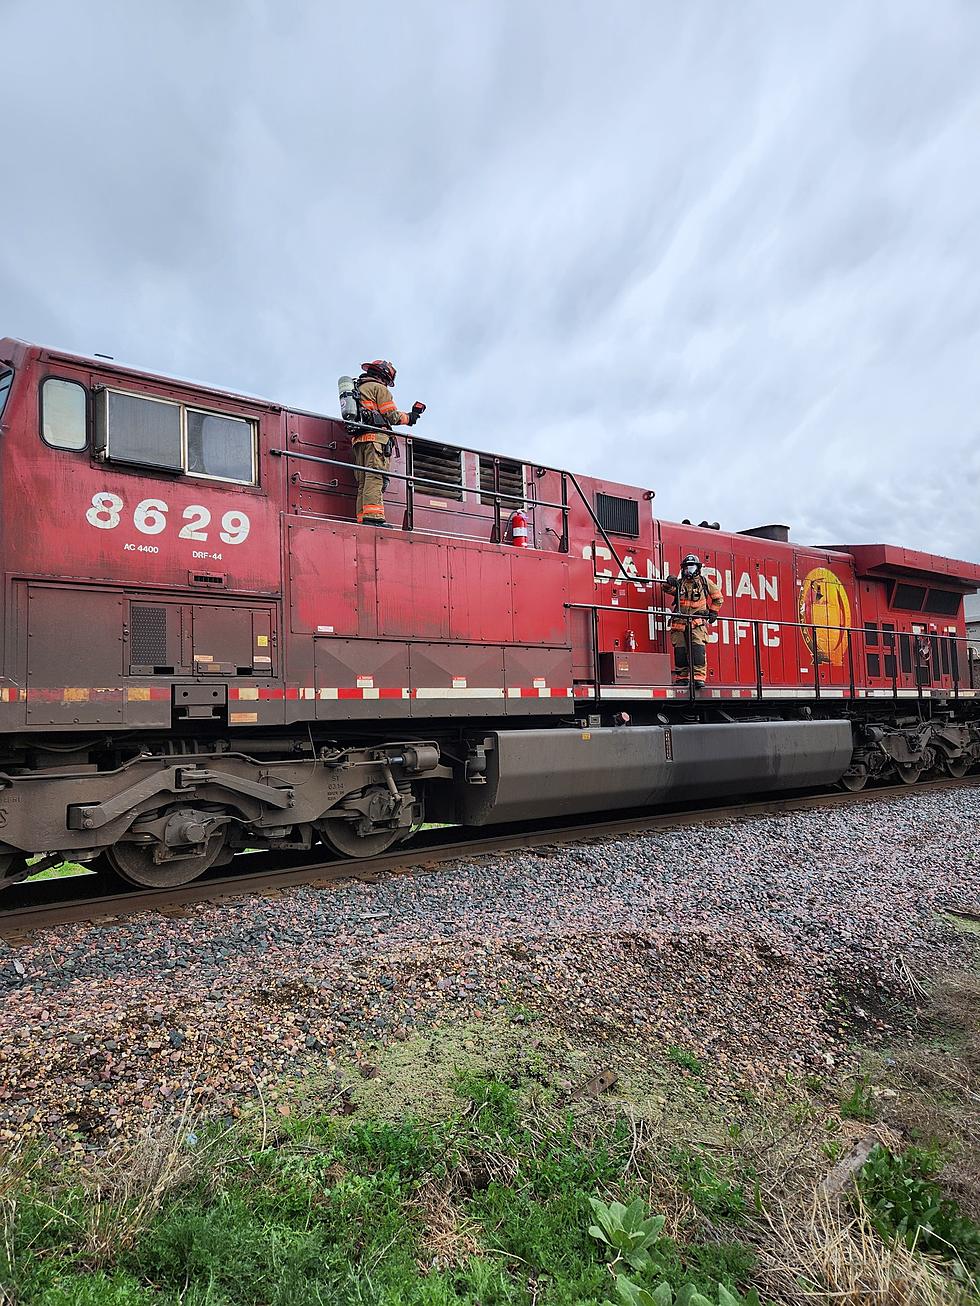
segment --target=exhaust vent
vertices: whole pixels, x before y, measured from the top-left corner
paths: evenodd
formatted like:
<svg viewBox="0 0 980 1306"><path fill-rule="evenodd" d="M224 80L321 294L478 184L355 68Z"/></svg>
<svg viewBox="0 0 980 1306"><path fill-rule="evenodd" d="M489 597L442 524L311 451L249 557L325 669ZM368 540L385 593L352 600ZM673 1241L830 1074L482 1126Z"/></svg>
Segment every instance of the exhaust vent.
<svg viewBox="0 0 980 1306"><path fill-rule="evenodd" d="M770 524L738 531L738 533L747 536L756 537L777 542L788 543L790 529L787 525L779 524Z"/></svg>

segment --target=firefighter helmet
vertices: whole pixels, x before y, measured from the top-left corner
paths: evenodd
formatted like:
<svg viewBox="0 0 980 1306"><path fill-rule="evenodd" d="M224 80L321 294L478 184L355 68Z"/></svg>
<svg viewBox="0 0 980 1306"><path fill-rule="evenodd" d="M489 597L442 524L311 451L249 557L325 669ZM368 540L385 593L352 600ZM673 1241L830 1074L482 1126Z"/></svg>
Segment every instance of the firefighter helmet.
<svg viewBox="0 0 980 1306"><path fill-rule="evenodd" d="M396 376L396 370L394 366L389 360L377 359L369 362L361 363L362 371L376 377L389 387L393 386Z"/></svg>
<svg viewBox="0 0 980 1306"><path fill-rule="evenodd" d="M683 560L681 566L681 576L688 579L700 574L702 566L701 560L697 555L689 554Z"/></svg>

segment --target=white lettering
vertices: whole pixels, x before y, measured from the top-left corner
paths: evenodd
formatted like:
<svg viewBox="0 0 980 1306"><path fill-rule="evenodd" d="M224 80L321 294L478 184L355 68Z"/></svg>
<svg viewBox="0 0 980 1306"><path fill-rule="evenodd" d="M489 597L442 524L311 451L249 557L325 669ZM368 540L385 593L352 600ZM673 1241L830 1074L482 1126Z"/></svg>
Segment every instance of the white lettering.
<svg viewBox="0 0 980 1306"><path fill-rule="evenodd" d="M97 529L112 530L120 525L125 502L119 495L105 491L94 494L85 514L87 522ZM158 535L166 529L169 506L165 500L149 497L139 502L133 511L133 527L144 535ZM211 522L211 510L201 505L191 505L184 509L182 517L187 524L178 531L178 538L205 542L208 537L203 528ZM251 524L248 515L238 510L231 510L223 514L219 535L222 541L231 545L242 544L249 535ZM124 551L160 552L155 546L125 544ZM220 558L221 554L193 556Z"/></svg>

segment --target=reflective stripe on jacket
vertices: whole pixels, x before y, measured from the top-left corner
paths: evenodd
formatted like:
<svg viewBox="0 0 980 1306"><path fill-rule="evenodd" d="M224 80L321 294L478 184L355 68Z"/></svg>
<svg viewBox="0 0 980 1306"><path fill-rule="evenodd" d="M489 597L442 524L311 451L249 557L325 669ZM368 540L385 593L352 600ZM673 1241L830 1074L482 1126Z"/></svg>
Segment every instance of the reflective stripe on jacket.
<svg viewBox="0 0 980 1306"><path fill-rule="evenodd" d="M717 613L723 605L723 597L720 589L714 582L703 576L697 576L690 579L681 578L675 590L675 609L678 613L689 615L696 612L711 611ZM675 629L683 629L686 623L676 621Z"/></svg>
<svg viewBox="0 0 980 1306"><path fill-rule="evenodd" d="M408 424L408 416L398 409L389 388L380 381L362 374L358 382L358 390L361 410L369 423L372 414L379 414L385 427ZM358 443L369 440L382 440L381 423L379 423L379 434L360 433L354 437L352 443Z"/></svg>

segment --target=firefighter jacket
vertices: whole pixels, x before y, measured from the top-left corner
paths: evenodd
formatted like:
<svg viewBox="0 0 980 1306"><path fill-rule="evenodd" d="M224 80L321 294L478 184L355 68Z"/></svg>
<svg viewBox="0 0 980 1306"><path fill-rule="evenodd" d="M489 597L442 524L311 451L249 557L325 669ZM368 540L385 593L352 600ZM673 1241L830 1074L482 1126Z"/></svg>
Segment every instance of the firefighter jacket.
<svg viewBox="0 0 980 1306"><path fill-rule="evenodd" d="M690 615L707 612L718 613L723 605L723 597L720 589L714 582L699 574L691 578L675 578L675 583L668 587L673 591L675 612ZM687 623L675 620L671 629L683 631Z"/></svg>
<svg viewBox="0 0 980 1306"><path fill-rule="evenodd" d="M361 432L352 438L352 444L375 440L383 442L388 438L381 435L380 431L385 431L392 426L409 424L408 415L398 410L390 390L384 383L363 373L358 382L359 403L363 422L377 425L380 429L377 436L367 432Z"/></svg>

